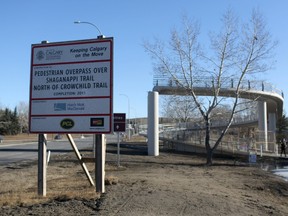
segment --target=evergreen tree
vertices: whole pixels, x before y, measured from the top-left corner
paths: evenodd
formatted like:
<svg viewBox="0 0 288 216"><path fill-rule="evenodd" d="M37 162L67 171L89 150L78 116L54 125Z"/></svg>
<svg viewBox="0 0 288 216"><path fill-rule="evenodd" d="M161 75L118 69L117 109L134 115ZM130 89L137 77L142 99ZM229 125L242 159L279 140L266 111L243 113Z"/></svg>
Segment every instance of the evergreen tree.
<svg viewBox="0 0 288 216"><path fill-rule="evenodd" d="M278 142L283 138L285 137L285 131L287 134L288 128L288 119L285 114L286 113L284 113L281 118L278 119L277 124L277 131L278 129L277 140Z"/></svg>
<svg viewBox="0 0 288 216"><path fill-rule="evenodd" d="M18 134L20 130L20 126L18 116L16 107L13 112L10 109L6 108L3 112L3 109L0 113L0 134L7 135L14 135Z"/></svg>

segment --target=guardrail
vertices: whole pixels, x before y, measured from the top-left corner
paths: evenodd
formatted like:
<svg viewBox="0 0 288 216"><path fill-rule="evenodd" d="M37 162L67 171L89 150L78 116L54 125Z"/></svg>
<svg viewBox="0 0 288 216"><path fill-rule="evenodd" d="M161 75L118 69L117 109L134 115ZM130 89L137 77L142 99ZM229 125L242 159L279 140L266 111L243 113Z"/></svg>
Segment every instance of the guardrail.
<svg viewBox="0 0 288 216"><path fill-rule="evenodd" d="M244 90L251 90L275 93L282 96L284 98L284 92L278 89L272 84L263 80L243 80L241 84L241 89ZM178 86L174 79L172 77L164 76L159 76L159 75L153 77L153 85L156 86L165 86L176 87ZM195 88L199 87L208 88L212 88L216 84L214 79L210 77L201 77L193 79L193 87ZM236 88L236 81L233 79L224 77L223 79L222 77L221 88L233 89ZM180 77L179 82L184 83L185 83L185 79Z"/></svg>
<svg viewBox="0 0 288 216"><path fill-rule="evenodd" d="M173 150L188 151L198 149L199 152L199 147L205 150L205 135L201 134L201 129L197 130L190 129L184 128L171 128L167 130L161 130L159 133L159 139L166 143L165 147ZM257 154L261 155L263 152L264 140L261 139L261 134L256 134L254 140L248 137L244 138L230 136L228 139L222 140L218 147L218 151L226 151L234 153L243 153L248 154L252 150L256 152ZM271 155L278 155L278 146L276 143L275 137L272 132L272 134L268 136L267 148L264 152ZM146 137L148 132L142 129L141 135ZM210 142L213 144L217 141L211 137Z"/></svg>
<svg viewBox="0 0 288 216"><path fill-rule="evenodd" d="M201 147L205 148L205 136L199 131L194 131L188 130L184 128L180 129L181 128L173 130L166 131L162 131L159 134L159 139L166 142L174 143L172 148L176 149L184 145L188 146ZM234 153L238 152L247 153L252 149L260 155L263 151L264 140L262 140L260 134L256 134L254 139L248 138L250 137L242 138L238 137L234 138L230 136L230 138L221 141L220 145L218 146L218 150L223 150L230 151ZM272 133L268 138L267 144L269 148L264 151L267 153L274 154L278 155L278 145L276 144L275 137ZM212 136L210 140L212 144L216 142Z"/></svg>

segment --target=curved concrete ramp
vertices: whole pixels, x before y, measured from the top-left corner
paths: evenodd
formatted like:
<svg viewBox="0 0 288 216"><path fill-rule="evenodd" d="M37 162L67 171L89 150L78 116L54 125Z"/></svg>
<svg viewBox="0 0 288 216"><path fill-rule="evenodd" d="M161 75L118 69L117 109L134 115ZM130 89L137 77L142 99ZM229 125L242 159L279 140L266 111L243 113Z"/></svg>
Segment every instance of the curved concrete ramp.
<svg viewBox="0 0 288 216"><path fill-rule="evenodd" d="M262 81L245 81L241 86L239 98L254 100L258 101L258 129L264 132L263 142L264 150L268 148L267 142L267 138L268 130L276 134L276 128L277 116L281 118L283 111L283 107L284 97L283 92L275 88L269 83ZM149 116L149 113L156 113L153 111L158 110L158 102L156 102L154 97L158 98L158 94L163 95L185 95L189 96L189 88L180 87L175 84L171 78L164 77L156 77L154 80L154 85L153 92L157 92L156 96L150 92L148 93L150 98L148 101L148 122L154 122L153 129L158 128L158 115ZM213 96L214 92L212 87L213 79L202 78L204 79L199 79L193 87L193 89L197 96ZM233 79L231 79L231 82L226 85L222 85L222 88L220 89L219 96L224 97L236 97L236 89L233 83ZM152 145L159 145L159 141L156 134L158 134L158 130L148 132L148 144L149 140L153 140L150 148L156 148ZM148 150L149 152L149 145Z"/></svg>

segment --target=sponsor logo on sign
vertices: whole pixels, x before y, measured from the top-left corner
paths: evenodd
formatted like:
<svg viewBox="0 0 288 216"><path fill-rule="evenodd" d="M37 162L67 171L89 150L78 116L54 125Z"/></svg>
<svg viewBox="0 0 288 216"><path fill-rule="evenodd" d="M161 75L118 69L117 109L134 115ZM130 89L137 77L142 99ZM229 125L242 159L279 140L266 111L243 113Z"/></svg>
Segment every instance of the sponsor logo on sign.
<svg viewBox="0 0 288 216"><path fill-rule="evenodd" d="M54 111L66 111L66 103L55 103L54 106Z"/></svg>
<svg viewBox="0 0 288 216"><path fill-rule="evenodd" d="M104 118L91 118L90 121L90 126L93 127L103 127L104 125Z"/></svg>
<svg viewBox="0 0 288 216"><path fill-rule="evenodd" d="M66 130L73 128L74 126L74 121L71 119L64 119L60 122L60 126L64 129L68 129Z"/></svg>

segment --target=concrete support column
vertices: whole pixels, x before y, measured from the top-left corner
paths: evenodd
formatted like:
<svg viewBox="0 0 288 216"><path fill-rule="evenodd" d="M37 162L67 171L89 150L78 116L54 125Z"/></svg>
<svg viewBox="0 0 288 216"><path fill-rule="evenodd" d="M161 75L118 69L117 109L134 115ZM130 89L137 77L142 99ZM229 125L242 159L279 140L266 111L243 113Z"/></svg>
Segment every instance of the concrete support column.
<svg viewBox="0 0 288 216"><path fill-rule="evenodd" d="M275 134L276 130L276 113L269 113L268 116L268 130L274 132Z"/></svg>
<svg viewBox="0 0 288 216"><path fill-rule="evenodd" d="M148 155L151 156L158 156L159 154L159 119L158 115L159 105L158 99L159 97L159 93L154 91L150 91L149 93L148 91L148 128L147 132L148 140Z"/></svg>
<svg viewBox="0 0 288 216"><path fill-rule="evenodd" d="M266 101L258 101L258 128L260 132L259 137L259 141L263 143L262 144L263 150L268 150L268 144L267 139L268 135L267 124L267 106Z"/></svg>
<svg viewBox="0 0 288 216"><path fill-rule="evenodd" d="M276 141L276 126L277 128L276 124L277 122L276 117L276 113L268 113L268 131L269 131L271 135L269 135L269 139L268 141L275 144L273 145L275 146L269 146L269 150L274 151L277 155L278 153L278 146L275 141Z"/></svg>

